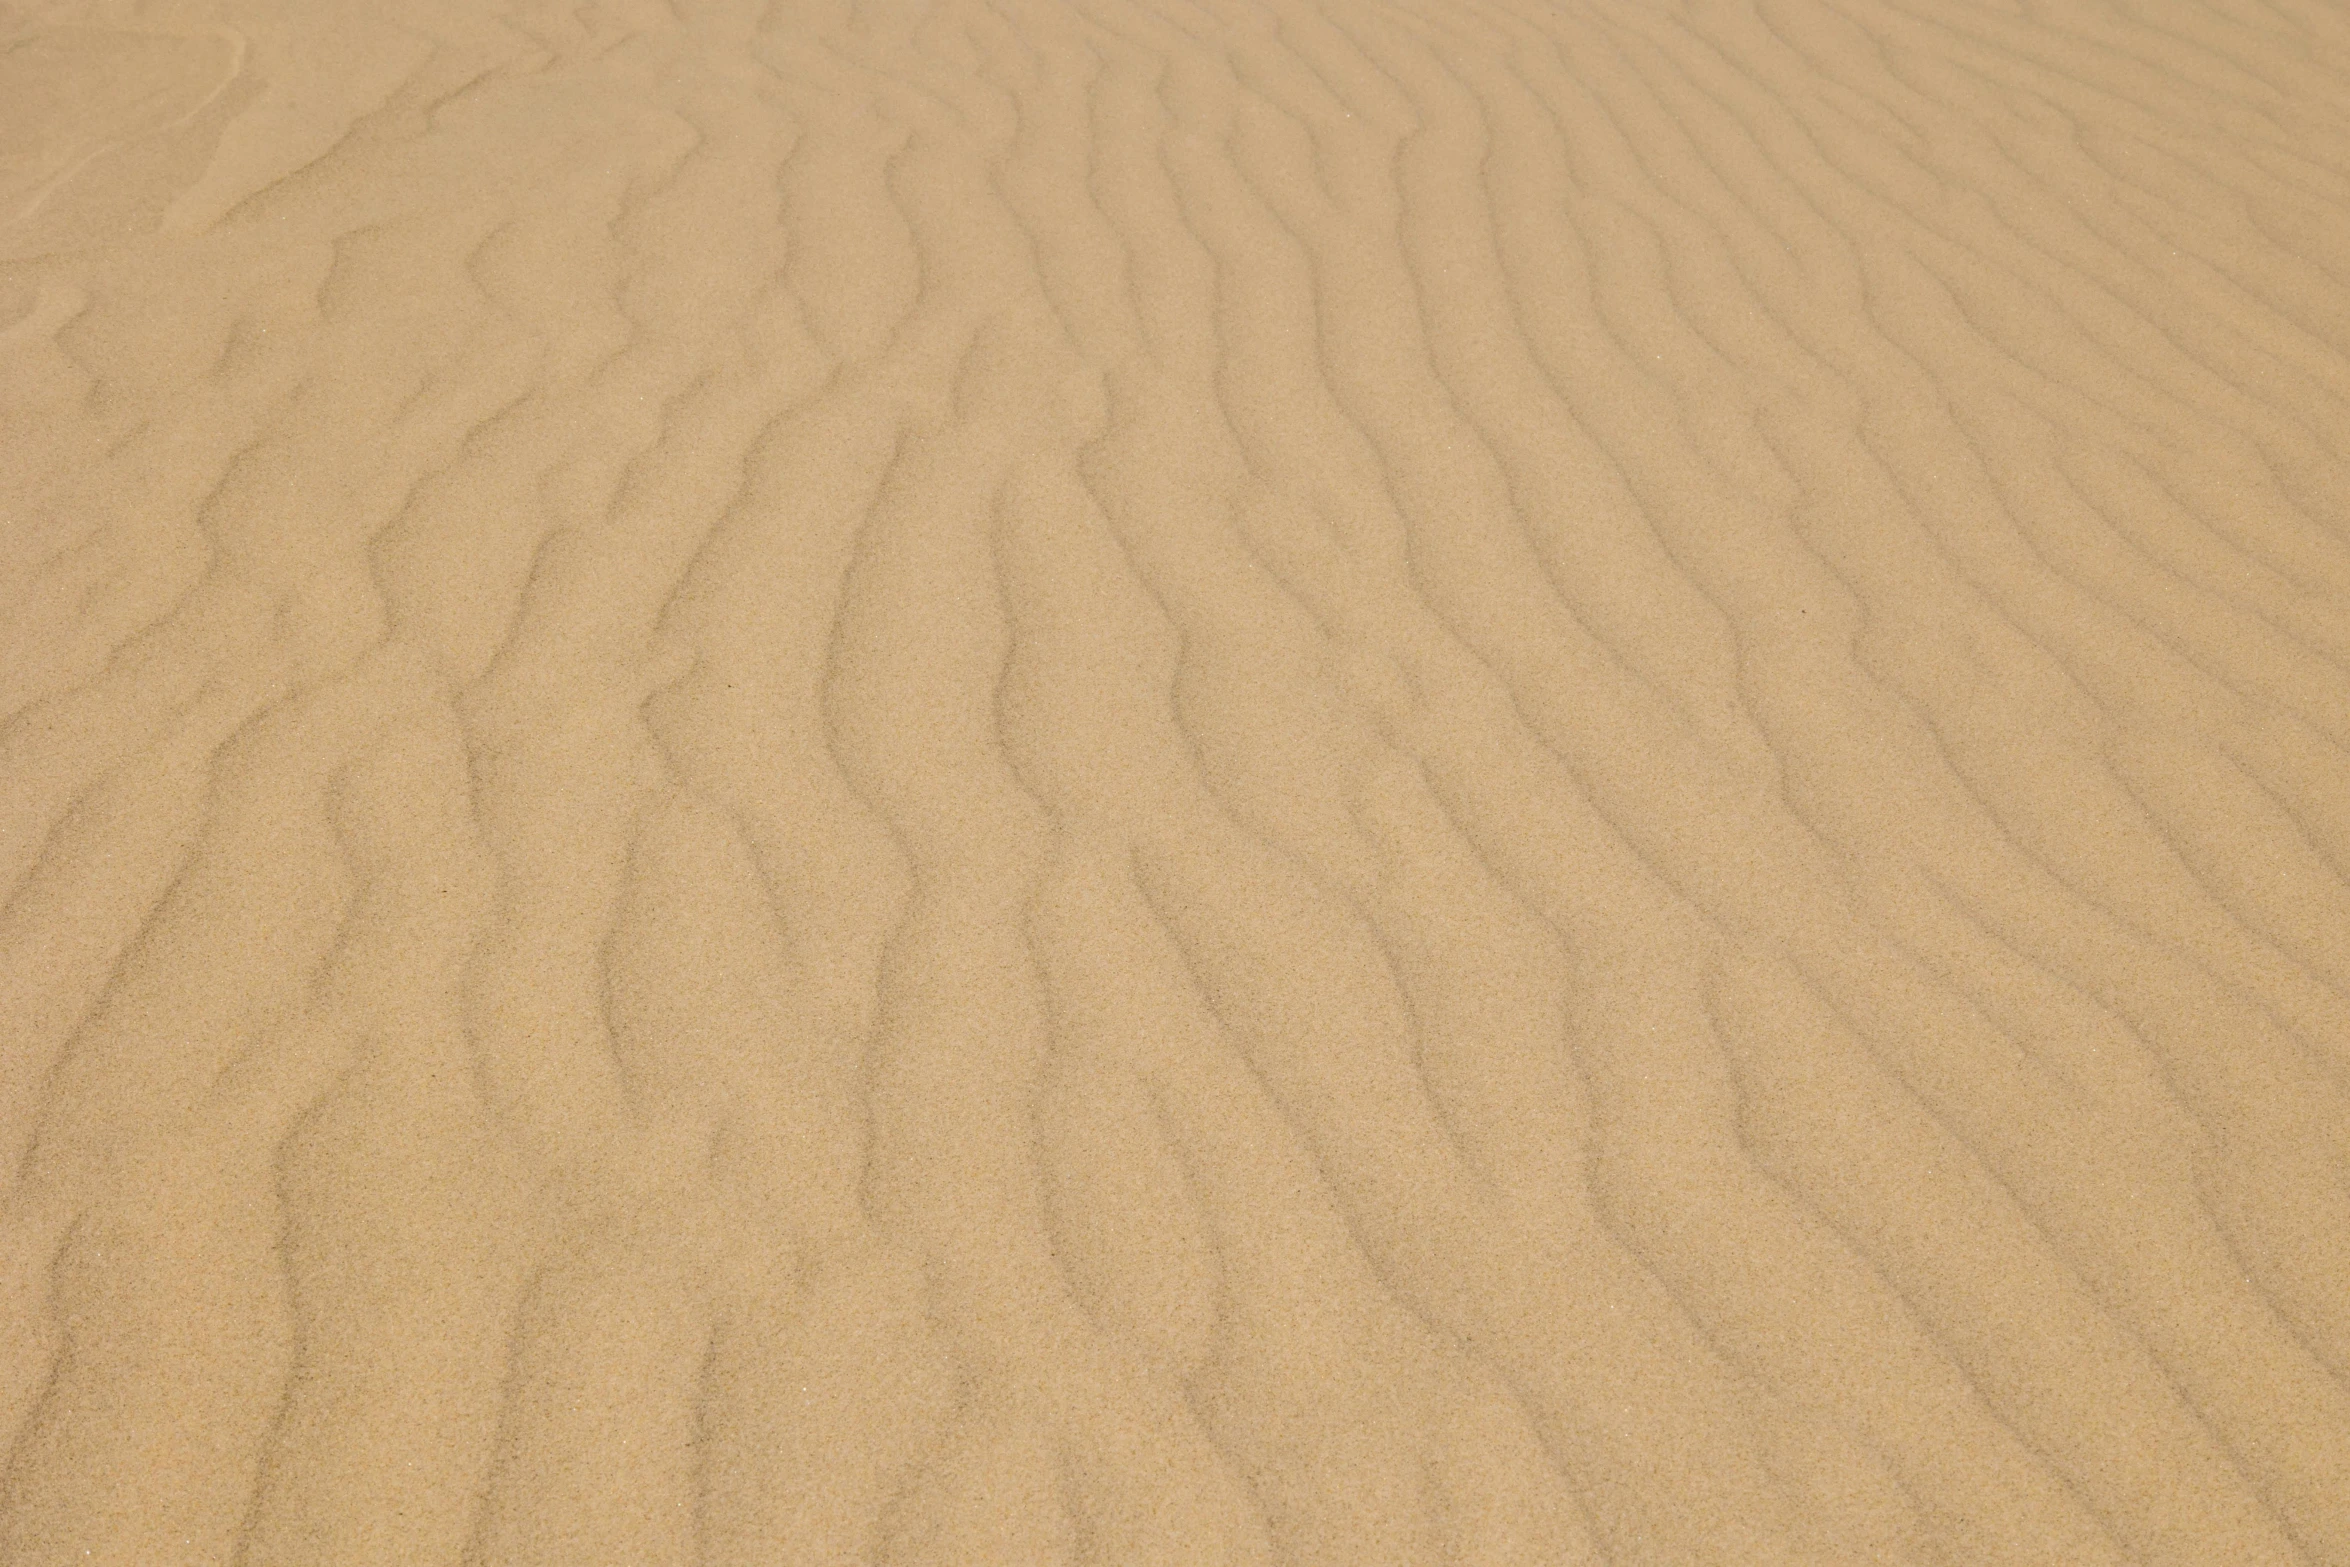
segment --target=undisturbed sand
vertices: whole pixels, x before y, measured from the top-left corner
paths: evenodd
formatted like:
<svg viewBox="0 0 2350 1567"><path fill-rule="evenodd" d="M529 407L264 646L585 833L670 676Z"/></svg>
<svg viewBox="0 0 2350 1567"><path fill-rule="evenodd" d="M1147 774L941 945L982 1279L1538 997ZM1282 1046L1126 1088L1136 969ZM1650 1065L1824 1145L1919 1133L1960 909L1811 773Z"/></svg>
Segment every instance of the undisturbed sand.
<svg viewBox="0 0 2350 1567"><path fill-rule="evenodd" d="M2350 1564L2350 14L2332 0L786 0L753 5L81 0L0 10L0 1552L7 1567L676 1567L1319 1564Z"/></svg>

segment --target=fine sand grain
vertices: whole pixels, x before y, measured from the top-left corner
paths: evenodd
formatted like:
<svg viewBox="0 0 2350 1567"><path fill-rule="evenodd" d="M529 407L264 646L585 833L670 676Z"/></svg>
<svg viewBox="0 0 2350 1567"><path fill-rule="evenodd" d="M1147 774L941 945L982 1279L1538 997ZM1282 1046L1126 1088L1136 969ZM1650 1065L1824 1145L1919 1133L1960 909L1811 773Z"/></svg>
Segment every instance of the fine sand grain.
<svg viewBox="0 0 2350 1567"><path fill-rule="evenodd" d="M0 1551L5 1567L1507 1567L1511 1564L2350 1566L2350 10L2323 0L21 0L0 14Z"/></svg>

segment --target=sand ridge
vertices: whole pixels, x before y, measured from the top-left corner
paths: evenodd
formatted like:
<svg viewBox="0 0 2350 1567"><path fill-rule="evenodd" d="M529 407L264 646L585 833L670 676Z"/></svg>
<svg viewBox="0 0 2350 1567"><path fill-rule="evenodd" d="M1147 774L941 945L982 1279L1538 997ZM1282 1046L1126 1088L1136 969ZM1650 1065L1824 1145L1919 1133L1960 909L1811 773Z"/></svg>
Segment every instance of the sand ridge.
<svg viewBox="0 0 2350 1567"><path fill-rule="evenodd" d="M288 7L270 0L77 0L0 11L0 1561L20 1565L1970 1563L2350 1563L2350 17L2316 0L951 0Z"/></svg>

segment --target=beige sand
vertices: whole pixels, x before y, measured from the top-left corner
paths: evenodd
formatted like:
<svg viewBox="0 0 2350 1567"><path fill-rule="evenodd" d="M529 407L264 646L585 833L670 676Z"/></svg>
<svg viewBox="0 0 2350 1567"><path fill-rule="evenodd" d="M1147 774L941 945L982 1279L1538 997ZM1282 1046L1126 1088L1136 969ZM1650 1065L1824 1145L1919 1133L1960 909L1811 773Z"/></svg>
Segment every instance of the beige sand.
<svg viewBox="0 0 2350 1567"><path fill-rule="evenodd" d="M630 0L612 4L74 0L0 12L0 1217L0 1561L11 1567L781 1567L785 1564L2350 1564L2350 11L2316 0Z"/></svg>

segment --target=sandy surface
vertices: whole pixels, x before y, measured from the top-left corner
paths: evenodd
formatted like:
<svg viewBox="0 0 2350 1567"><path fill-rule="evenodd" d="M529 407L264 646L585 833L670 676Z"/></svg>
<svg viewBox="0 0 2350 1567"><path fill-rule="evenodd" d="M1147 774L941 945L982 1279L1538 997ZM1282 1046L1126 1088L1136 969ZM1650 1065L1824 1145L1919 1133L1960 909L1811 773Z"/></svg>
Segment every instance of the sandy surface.
<svg viewBox="0 0 2350 1567"><path fill-rule="evenodd" d="M8 1567L676 1567L1319 1564L2350 1564L2350 15L2329 0L784 0L765 5L81 0L0 10L0 1555Z"/></svg>

